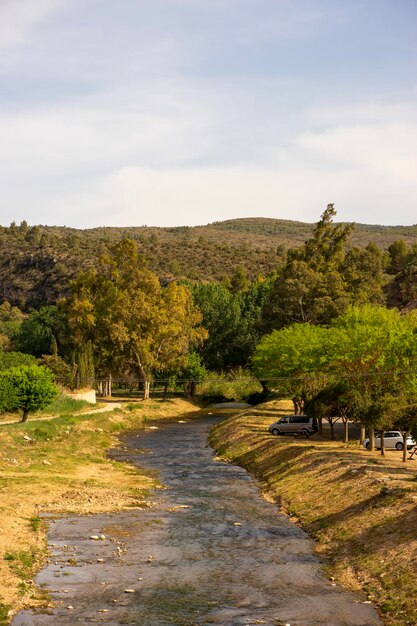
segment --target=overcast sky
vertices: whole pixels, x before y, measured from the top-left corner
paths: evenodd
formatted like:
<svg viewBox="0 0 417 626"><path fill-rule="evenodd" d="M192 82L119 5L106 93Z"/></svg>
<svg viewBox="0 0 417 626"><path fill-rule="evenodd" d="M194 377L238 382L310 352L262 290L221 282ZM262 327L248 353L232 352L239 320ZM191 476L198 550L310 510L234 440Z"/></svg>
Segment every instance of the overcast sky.
<svg viewBox="0 0 417 626"><path fill-rule="evenodd" d="M335 202L339 220L389 224L417 224L417 0L0 0L0 223L58 224L83 228L102 225L193 225L240 217L271 217L316 222L328 202Z"/></svg>

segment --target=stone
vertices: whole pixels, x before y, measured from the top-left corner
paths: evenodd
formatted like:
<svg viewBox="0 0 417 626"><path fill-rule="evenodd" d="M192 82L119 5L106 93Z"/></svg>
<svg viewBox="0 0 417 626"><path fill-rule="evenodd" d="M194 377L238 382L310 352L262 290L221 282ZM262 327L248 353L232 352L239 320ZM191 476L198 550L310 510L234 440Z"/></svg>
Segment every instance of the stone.
<svg viewBox="0 0 417 626"><path fill-rule="evenodd" d="M133 593L136 591L133 589L125 589L125 593Z"/></svg>

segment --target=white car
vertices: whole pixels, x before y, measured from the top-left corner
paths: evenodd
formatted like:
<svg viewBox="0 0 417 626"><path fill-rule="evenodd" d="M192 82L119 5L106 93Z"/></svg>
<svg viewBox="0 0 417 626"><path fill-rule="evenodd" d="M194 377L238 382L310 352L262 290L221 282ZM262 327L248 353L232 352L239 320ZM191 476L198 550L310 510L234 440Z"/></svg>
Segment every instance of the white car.
<svg viewBox="0 0 417 626"><path fill-rule="evenodd" d="M384 440L385 448L390 449L403 450L403 434L399 431L386 431L384 434ZM407 449L409 449L416 446L416 442L408 435L406 442ZM375 448L380 450L381 446L381 438L379 433L375 433ZM364 440L363 446L367 449L370 450L370 442L369 438Z"/></svg>

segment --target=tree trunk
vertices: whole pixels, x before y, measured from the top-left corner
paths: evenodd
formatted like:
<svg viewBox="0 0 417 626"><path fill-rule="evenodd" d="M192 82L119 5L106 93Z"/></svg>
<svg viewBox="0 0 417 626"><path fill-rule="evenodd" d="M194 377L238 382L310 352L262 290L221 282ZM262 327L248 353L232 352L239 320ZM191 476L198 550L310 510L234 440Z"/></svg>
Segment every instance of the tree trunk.
<svg viewBox="0 0 417 626"><path fill-rule="evenodd" d="M163 401L165 402L167 398L168 387L169 383L165 383L164 388L164 394Z"/></svg>
<svg viewBox="0 0 417 626"><path fill-rule="evenodd" d="M380 436L381 440L381 449L380 447L381 456L385 456L385 440L384 436L385 432L384 430L381 430Z"/></svg>
<svg viewBox="0 0 417 626"><path fill-rule="evenodd" d="M402 432L403 440L403 447L402 462L406 463L407 461L407 447L406 443L408 434L408 432Z"/></svg>
<svg viewBox="0 0 417 626"><path fill-rule="evenodd" d="M151 383L150 380L145 379L143 383L143 399L146 400L150 398L150 387Z"/></svg>
<svg viewBox="0 0 417 626"><path fill-rule="evenodd" d="M108 397L112 398L112 376L111 372L109 372L108 379Z"/></svg>
<svg viewBox="0 0 417 626"><path fill-rule="evenodd" d="M369 430L370 447L370 451L375 451L375 435L374 428L372 425Z"/></svg>
<svg viewBox="0 0 417 626"><path fill-rule="evenodd" d="M363 445L365 438L365 427L361 422L360 427L360 444Z"/></svg>
<svg viewBox="0 0 417 626"><path fill-rule="evenodd" d="M267 385L266 381L259 380L260 384L261 384L263 393L267 394L269 393L269 389Z"/></svg>
<svg viewBox="0 0 417 626"><path fill-rule="evenodd" d="M344 429L344 437L343 442L347 444L349 441L349 424L348 419L344 419L343 421Z"/></svg>
<svg viewBox="0 0 417 626"><path fill-rule="evenodd" d="M318 420L318 433L321 435L323 435L323 421L322 417L319 417Z"/></svg>
<svg viewBox="0 0 417 626"><path fill-rule="evenodd" d="M190 382L190 395L192 399L194 399L196 394L196 380L195 382L194 380Z"/></svg>
<svg viewBox="0 0 417 626"><path fill-rule="evenodd" d="M26 422L28 420L29 410L25 409L23 411L21 422Z"/></svg>
<svg viewBox="0 0 417 626"><path fill-rule="evenodd" d="M335 440L334 427L334 422L332 418L328 421L328 422L330 426L331 432L331 440L333 441Z"/></svg>

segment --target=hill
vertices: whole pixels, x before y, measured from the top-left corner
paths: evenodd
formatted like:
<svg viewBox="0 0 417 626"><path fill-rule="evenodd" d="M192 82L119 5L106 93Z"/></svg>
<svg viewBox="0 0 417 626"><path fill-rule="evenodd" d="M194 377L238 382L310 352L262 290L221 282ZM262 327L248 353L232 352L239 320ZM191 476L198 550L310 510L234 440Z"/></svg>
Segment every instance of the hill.
<svg viewBox="0 0 417 626"><path fill-rule="evenodd" d="M8 227L0 227L0 301L7 300L23 309L53 302L64 293L69 279L73 278L78 272L96 266L100 256L106 252L108 246L124 237L137 241L143 256L148 259L150 267L166 282L174 278L186 278L205 281L220 280L224 277L232 275L238 266L243 266L251 278L274 271L281 265L287 249L298 246L311 236L314 225L295 221L264 218L245 218L224 221L196 227L101 227L83 230L57 226L29 226L26 222ZM408 245L417 243L417 226L385 226L358 224L351 238L351 246L365 247L371 241L385 250L394 240L403 239Z"/></svg>

